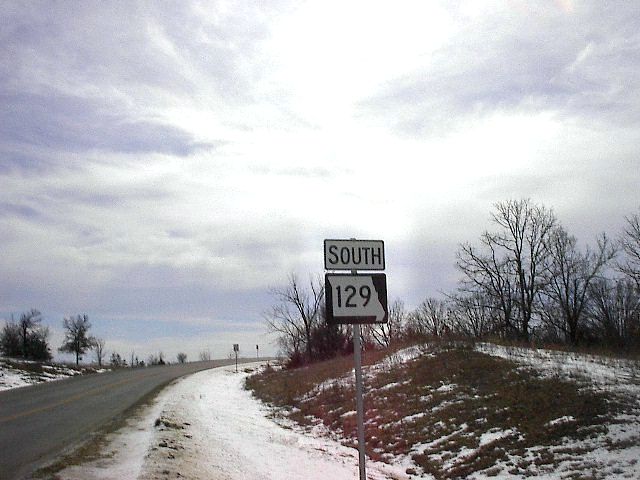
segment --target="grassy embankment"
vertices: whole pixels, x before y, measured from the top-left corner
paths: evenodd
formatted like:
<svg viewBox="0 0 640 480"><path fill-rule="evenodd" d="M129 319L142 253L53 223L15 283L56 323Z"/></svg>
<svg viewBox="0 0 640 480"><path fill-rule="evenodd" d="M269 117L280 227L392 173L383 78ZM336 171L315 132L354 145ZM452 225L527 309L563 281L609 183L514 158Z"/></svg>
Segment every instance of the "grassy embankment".
<svg viewBox="0 0 640 480"><path fill-rule="evenodd" d="M574 459L590 447L583 440L600 437L625 407L623 400L573 380L543 376L510 361L479 353L468 346L432 345L424 354L408 362L387 362L388 368L366 368L365 423L368 456L373 459L390 462L399 455L409 456L417 466L406 473L429 473L438 478L463 478L473 472L483 471L488 476L499 474L503 469L513 474L529 474L554 471L559 463ZM353 364L353 357L345 357L294 370L268 370L247 379L247 386L258 397L303 426L322 423L340 436L347 445L356 446L356 424L353 382L348 381ZM364 354L364 364L372 365L390 353L373 352Z"/></svg>

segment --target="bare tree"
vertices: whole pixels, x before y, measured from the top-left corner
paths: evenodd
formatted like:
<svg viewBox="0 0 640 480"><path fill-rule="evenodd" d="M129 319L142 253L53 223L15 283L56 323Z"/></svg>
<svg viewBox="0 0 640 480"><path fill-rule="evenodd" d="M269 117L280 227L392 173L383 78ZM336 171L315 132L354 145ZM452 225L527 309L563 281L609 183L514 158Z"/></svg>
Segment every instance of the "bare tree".
<svg viewBox="0 0 640 480"><path fill-rule="evenodd" d="M110 362L111 366L114 367L122 367L126 366L126 359L124 358L118 353L114 351L111 355Z"/></svg>
<svg viewBox="0 0 640 480"><path fill-rule="evenodd" d="M210 350L204 350L199 353L199 357L200 361L210 361L211 359L211 354Z"/></svg>
<svg viewBox="0 0 640 480"><path fill-rule="evenodd" d="M104 339L100 338L94 338L92 347L99 367L101 367L104 359L106 355L105 348L106 343Z"/></svg>
<svg viewBox="0 0 640 480"><path fill-rule="evenodd" d="M497 327L494 312L496 311L491 304L490 299L478 291L450 297L450 301L453 305L452 311L453 319L455 323L455 330L468 337L475 338L482 338L490 334L495 331Z"/></svg>
<svg viewBox="0 0 640 480"><path fill-rule="evenodd" d="M32 333L40 324L42 319L39 311L35 309L31 309L29 312L23 313L20 317L19 323L21 348L23 358L28 358L30 355L29 347L30 343L30 337Z"/></svg>
<svg viewBox="0 0 640 480"><path fill-rule="evenodd" d="M441 337L451 330L450 321L451 317L449 308L446 301L429 297L420 304L414 313L413 317L414 327L420 334L435 337Z"/></svg>
<svg viewBox="0 0 640 480"><path fill-rule="evenodd" d="M544 293L554 304L549 311L560 313L559 318L552 314L545 316L546 321L551 323L565 335L565 339L575 345L578 341L579 334L586 317L585 312L589 299L590 288L593 282L617 253L604 233L598 238L596 250L592 251L588 246L584 254L577 250L575 237L571 236L561 227L557 227L549 238L550 266L548 283Z"/></svg>
<svg viewBox="0 0 640 480"><path fill-rule="evenodd" d="M377 324L366 326L363 330L366 336L370 336L376 344L382 347L387 348L400 337L404 324L407 318L407 313L403 302L399 299L395 299L389 307L388 322L385 324Z"/></svg>
<svg viewBox="0 0 640 480"><path fill-rule="evenodd" d="M187 354L181 352L177 354L177 359L178 363L182 364L186 363L187 358Z"/></svg>
<svg viewBox="0 0 640 480"><path fill-rule="evenodd" d="M590 310L590 316L603 340L612 345L622 345L640 341L640 292L632 281L625 279L610 280L603 277L593 282L591 289L592 302Z"/></svg>
<svg viewBox="0 0 640 480"><path fill-rule="evenodd" d="M489 253L483 253L469 244L463 244L457 255L457 267L465 276L461 282L460 290L465 294L470 295L478 294L489 301L483 303L487 308L499 314L500 322L500 329L507 335L517 331L515 323L517 292L512 264L498 252L497 246L493 243L491 235L486 232L481 237L481 242Z"/></svg>
<svg viewBox="0 0 640 480"><path fill-rule="evenodd" d="M320 277L311 277L307 288L299 284L296 274L291 274L288 279L288 283L284 288L270 290L277 303L264 316L265 320L270 331L278 334L281 347L289 354L295 353L300 354L304 351L307 359L311 359L313 355L312 333L319 320L324 293L324 286Z"/></svg>
<svg viewBox="0 0 640 480"><path fill-rule="evenodd" d="M492 298L492 302L501 312L506 331L515 329L519 337L525 340L529 340L529 328L540 293L546 284L549 253L547 247L550 236L556 224L556 218L552 211L542 206L533 204L529 199L498 202L491 219L499 227L496 233L485 232L480 239L486 251L478 251L468 244L464 244L458 254L457 266L465 276L462 283L464 288L479 289Z"/></svg>
<svg viewBox="0 0 640 480"><path fill-rule="evenodd" d="M549 257L548 245L550 237L556 224L555 214L543 206L534 205L528 200L508 201L496 205L497 213L493 215L493 219L503 230L494 236L495 243L507 251L509 260L515 265L520 315L520 332L523 339L529 340L529 326L534 310L534 304L539 294L546 285L547 261Z"/></svg>
<svg viewBox="0 0 640 480"><path fill-rule="evenodd" d="M636 214L625 218L627 223L620 240L620 244L625 257L624 261L617 266L628 278L635 282L637 288L640 290L640 214Z"/></svg>
<svg viewBox="0 0 640 480"><path fill-rule="evenodd" d="M148 358L148 365L166 365L166 361L164 359L164 355L162 351L160 351L157 355L151 354Z"/></svg>
<svg viewBox="0 0 640 480"><path fill-rule="evenodd" d="M93 346L94 339L87 334L91 326L87 314L74 316L63 319L63 326L65 330L65 338L63 344L58 351L76 354L76 366L79 362L80 356Z"/></svg>

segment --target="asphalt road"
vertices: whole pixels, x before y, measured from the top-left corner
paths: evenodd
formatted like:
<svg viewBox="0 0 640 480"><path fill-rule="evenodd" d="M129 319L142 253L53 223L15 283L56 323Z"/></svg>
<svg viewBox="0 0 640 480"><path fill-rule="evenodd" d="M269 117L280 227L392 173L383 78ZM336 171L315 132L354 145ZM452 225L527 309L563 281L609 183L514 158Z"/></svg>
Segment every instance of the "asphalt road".
<svg viewBox="0 0 640 480"><path fill-rule="evenodd" d="M230 364L235 361L227 360L130 369L121 369L117 371L79 376L0 392L0 480L15 480L29 478L34 471L52 462L61 455L69 452L91 438L91 434L98 431L126 415L126 411L139 402L142 398L179 377L202 370Z"/></svg>

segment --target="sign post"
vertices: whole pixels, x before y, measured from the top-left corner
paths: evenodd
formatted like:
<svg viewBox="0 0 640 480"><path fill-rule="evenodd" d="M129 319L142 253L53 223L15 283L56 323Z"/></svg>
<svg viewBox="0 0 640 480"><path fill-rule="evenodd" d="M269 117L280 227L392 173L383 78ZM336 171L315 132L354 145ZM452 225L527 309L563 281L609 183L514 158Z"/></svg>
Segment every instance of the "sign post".
<svg viewBox="0 0 640 480"><path fill-rule="evenodd" d="M382 274L359 274L358 270L385 270L384 242L377 240L324 240L325 270L350 270L350 274L325 274L325 295L327 322L331 324L353 324L354 358L356 386L357 431L359 458L359 480L366 480L366 468L362 366L361 324L387 323L388 319L386 276Z"/></svg>
<svg viewBox="0 0 640 480"><path fill-rule="evenodd" d="M356 381L356 401L357 423L358 450L359 456L359 468L360 480L366 480L366 456L364 422L363 382L362 377L362 357L361 330L359 322L353 325L354 357L354 365Z"/></svg>
<svg viewBox="0 0 640 480"><path fill-rule="evenodd" d="M235 365L236 373L238 373L238 360L239 344L233 344L233 348L235 355Z"/></svg>

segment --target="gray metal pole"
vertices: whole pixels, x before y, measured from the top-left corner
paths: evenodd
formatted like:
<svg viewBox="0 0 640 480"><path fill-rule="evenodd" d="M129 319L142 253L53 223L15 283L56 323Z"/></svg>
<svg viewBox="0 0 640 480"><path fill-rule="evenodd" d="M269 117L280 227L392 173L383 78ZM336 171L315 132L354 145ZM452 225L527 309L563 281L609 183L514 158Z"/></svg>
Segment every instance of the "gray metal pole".
<svg viewBox="0 0 640 480"><path fill-rule="evenodd" d="M357 423L358 446L359 454L359 466L360 480L366 480L365 449L364 414L362 369L360 325L355 323L353 329L354 341L355 373L356 381L356 393Z"/></svg>

